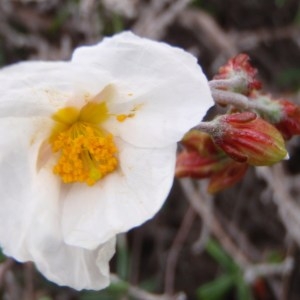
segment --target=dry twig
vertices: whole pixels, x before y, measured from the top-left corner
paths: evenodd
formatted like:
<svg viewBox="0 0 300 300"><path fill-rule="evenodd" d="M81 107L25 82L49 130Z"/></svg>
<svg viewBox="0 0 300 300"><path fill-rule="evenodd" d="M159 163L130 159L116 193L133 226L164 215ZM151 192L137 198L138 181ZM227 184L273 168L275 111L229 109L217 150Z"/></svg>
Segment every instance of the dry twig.
<svg viewBox="0 0 300 300"><path fill-rule="evenodd" d="M171 296L174 292L174 281L176 272L176 268L179 254L191 228L194 222L196 215L194 209L190 206L185 214L184 218L179 229L170 249L168 254L166 263L165 282L165 293Z"/></svg>
<svg viewBox="0 0 300 300"><path fill-rule="evenodd" d="M266 277L272 275L272 276L277 275L284 275L290 273L292 270L294 265L294 261L291 257L287 257L282 263L272 264L268 263L264 264L259 264L250 266L246 269L244 273L244 277L246 282L250 283L254 282L257 278L262 277Z"/></svg>
<svg viewBox="0 0 300 300"><path fill-rule="evenodd" d="M285 227L288 234L292 236L292 237L299 246L300 244L300 230L299 232L300 224L300 207L295 203L286 187L289 186L285 183L288 181L287 175L283 171L282 165L279 164L272 168L266 167L260 167L255 169L259 177L263 178L267 182L268 186L272 191L273 195L272 199L278 208L279 215L281 220Z"/></svg>
<svg viewBox="0 0 300 300"><path fill-rule="evenodd" d="M184 294L182 293L180 293L176 295L158 295L152 294L143 290L138 287L130 285L129 284L128 290L128 294L132 297L138 300L185 300L186 298ZM114 283L122 282L122 280L118 278L119 277L115 275L111 275L111 282Z"/></svg>
<svg viewBox="0 0 300 300"><path fill-rule="evenodd" d="M14 260L10 259L6 259L3 263L0 264L0 287L4 287L3 286L5 279L6 272L10 270L12 267L14 263Z"/></svg>
<svg viewBox="0 0 300 300"><path fill-rule="evenodd" d="M210 15L204 11L199 9L195 10L190 9L186 9L179 14L178 20L181 25L186 28L192 31L200 42L204 44L209 50L216 52L222 52L222 55L224 55L224 60L236 54L238 51L231 39Z"/></svg>
<svg viewBox="0 0 300 300"><path fill-rule="evenodd" d="M236 246L227 233L223 228L219 221L215 215L212 215L208 220L209 213L208 209L203 198L206 194L198 192L193 184L192 180L188 179L181 179L180 182L183 190L188 200L193 207L205 223L209 226L211 231L217 238L220 242L225 251L229 253L231 257L233 257L240 267L244 274L246 282L252 283L257 278L263 276L267 277L275 275L285 275L288 273L290 273L293 267L293 260L290 256L285 259L285 261L279 264L269 264L265 263L259 264L252 264L251 260Z"/></svg>
<svg viewBox="0 0 300 300"><path fill-rule="evenodd" d="M174 20L184 9L188 5L191 0L176 0L172 1L168 0L153 0L149 5L143 9L138 20L134 25L132 29L136 34L150 38L155 39L160 39L164 35L167 28ZM170 3L166 9L163 9L166 4Z"/></svg>
<svg viewBox="0 0 300 300"><path fill-rule="evenodd" d="M214 215L209 218L209 210L207 206L195 188L191 179L181 179L180 182L183 190L189 202L199 215L206 224L210 227L211 231L218 239L222 245L223 248L234 257L236 261L242 269L245 269L250 263L248 259L236 246L227 234L223 229L221 225Z"/></svg>

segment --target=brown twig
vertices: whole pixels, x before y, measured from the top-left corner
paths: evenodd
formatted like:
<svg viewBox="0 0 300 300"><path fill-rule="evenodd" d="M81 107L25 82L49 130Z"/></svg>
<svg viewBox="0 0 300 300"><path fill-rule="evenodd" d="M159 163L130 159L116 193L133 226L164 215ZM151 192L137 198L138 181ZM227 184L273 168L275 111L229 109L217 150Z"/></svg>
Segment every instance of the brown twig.
<svg viewBox="0 0 300 300"><path fill-rule="evenodd" d="M292 198L287 188L287 176L283 173L282 165L278 164L271 169L267 167L262 167L256 168L257 174L266 181L273 194L272 198L275 204L277 205L280 218L287 231L288 234L292 236L292 237L299 246L300 244L300 232L298 229L300 226L300 208L295 202Z"/></svg>
<svg viewBox="0 0 300 300"><path fill-rule="evenodd" d="M271 29L263 28L257 30L249 31L229 32L228 34L233 42L240 51L248 51L252 49L257 47L260 43L265 42L263 43L284 39L290 39L298 41L300 37L300 29L298 25L289 25L289 26L274 28Z"/></svg>
<svg viewBox="0 0 300 300"><path fill-rule="evenodd" d="M139 35L154 39L160 39L164 35L167 28L185 7L189 4L191 0L176 0L172 1L168 0L154 0L150 2L150 3L141 13L139 18L132 28L133 31ZM167 4L169 4L168 8L163 10L163 8Z"/></svg>
<svg viewBox="0 0 300 300"><path fill-rule="evenodd" d="M273 41L285 39L290 39L294 41L296 45L300 48L300 34L299 25L292 25L274 28L262 28L257 30L237 31L226 31L218 24L212 15L200 9L184 9L178 16L178 21L180 25L192 32L199 42L207 49L214 54L214 60L212 63L210 68L212 73L216 72L220 65L222 65L228 58L233 56L240 52L252 50L258 47L261 43L265 42L269 43Z"/></svg>
<svg viewBox="0 0 300 300"><path fill-rule="evenodd" d="M292 277L292 272L290 272L285 274L284 275L282 281L282 288L281 292L280 299L285 300L289 300L289 290ZM290 240L288 243L287 254L285 254L289 257L294 257L297 250L297 245L293 242L295 241Z"/></svg>
<svg viewBox="0 0 300 300"><path fill-rule="evenodd" d="M3 287L5 275L7 271L11 269L14 264L14 260L7 258L4 262L0 264L0 287Z"/></svg>
<svg viewBox="0 0 300 300"><path fill-rule="evenodd" d="M187 210L183 219L180 227L170 249L168 254L166 263L165 282L165 293L171 296L174 292L174 281L176 272L176 268L179 254L191 228L194 222L196 215L194 208L190 206Z"/></svg>
<svg viewBox="0 0 300 300"><path fill-rule="evenodd" d="M192 31L196 36L201 43L204 43L207 48L212 50L214 49L218 52L222 52L224 56L224 60L231 56L235 55L238 51L228 35L224 31L217 23L213 18L213 17L204 11L199 9L186 9L179 14L178 19L179 23L184 27Z"/></svg>
<svg viewBox="0 0 300 300"><path fill-rule="evenodd" d="M135 286L129 285L127 291L129 295L135 299L140 300L185 300L186 296L182 293L180 293L176 295L168 295L162 294L164 295L158 295L147 292ZM114 283L122 282L122 280L115 275L111 275L111 282Z"/></svg>
<svg viewBox="0 0 300 300"><path fill-rule="evenodd" d="M264 263L250 266L248 266L244 273L244 278L246 282L251 283L255 281L258 277L266 277L272 275L272 276L277 275L284 275L290 273L292 270L294 265L294 261L292 257L288 257L281 263L272 264L268 263Z"/></svg>
<svg viewBox="0 0 300 300"><path fill-rule="evenodd" d="M29 262L24 265L24 275L25 285L23 293L24 294L23 299L26 300L34 300L36 299L34 289L34 266L32 262Z"/></svg>
<svg viewBox="0 0 300 300"><path fill-rule="evenodd" d="M216 215L222 225L226 231L233 239L236 244L251 261L254 262L260 261L262 259L262 255L261 251L256 248L248 239L244 232L237 226L236 226L234 222L232 222L232 219L228 219L223 215L221 213L215 212Z"/></svg>
<svg viewBox="0 0 300 300"><path fill-rule="evenodd" d="M130 266L130 282L134 285L136 285L138 283L139 279L139 275L141 259L141 254L142 240L143 238L141 230L137 231L135 231L133 235L133 241L132 245L131 256L135 259L130 260L131 265Z"/></svg>
<svg viewBox="0 0 300 300"><path fill-rule="evenodd" d="M208 220L209 212L208 207L207 207L197 191L194 186L192 180L188 179L181 179L180 183L185 194L189 202L199 215L206 224L211 227L211 232L216 236L222 245L225 250L233 256L242 269L245 269L250 263L246 256L239 250L227 234L223 229L222 226L216 218L215 216L211 216Z"/></svg>
<svg viewBox="0 0 300 300"><path fill-rule="evenodd" d="M203 199L204 193L200 193L196 190L191 179L184 179L180 181L180 182L184 192L188 200L205 223L209 226L211 231L217 238L226 252L230 253L230 256L234 258L236 262L244 273L245 279L248 283L254 282L256 278L264 276L271 280L270 276L277 275L281 275L285 276L286 274L290 273L293 267L293 260L291 256L288 256L283 263L279 264L270 264L266 263L256 264L252 264L251 260L239 249L231 239L223 228L219 221L215 215L211 216L210 224L208 221L208 210ZM277 296L278 294L278 283L277 286L271 286Z"/></svg>
<svg viewBox="0 0 300 300"><path fill-rule="evenodd" d="M11 300L20 300L21 298L22 293L21 288L15 277L14 273L9 269L6 273L4 279L5 287L5 291L7 294L7 298Z"/></svg>

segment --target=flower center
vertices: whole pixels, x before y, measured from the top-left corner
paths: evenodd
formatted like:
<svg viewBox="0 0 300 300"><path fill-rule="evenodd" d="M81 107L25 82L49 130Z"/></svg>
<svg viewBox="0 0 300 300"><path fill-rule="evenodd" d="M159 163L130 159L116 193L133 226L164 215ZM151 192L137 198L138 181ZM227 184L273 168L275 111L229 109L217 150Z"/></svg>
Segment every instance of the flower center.
<svg viewBox="0 0 300 300"><path fill-rule="evenodd" d="M53 129L50 138L50 142L53 152L60 152L60 156L56 164L53 169L54 174L60 176L64 183L84 182L88 185L92 185L109 173L113 172L117 168L118 162L116 156L118 150L116 146L112 135L101 128L99 124L108 118L107 108L105 103L96 103L90 102L83 107L80 111L72 107L68 107L61 109L55 113L52 117L56 123Z"/></svg>

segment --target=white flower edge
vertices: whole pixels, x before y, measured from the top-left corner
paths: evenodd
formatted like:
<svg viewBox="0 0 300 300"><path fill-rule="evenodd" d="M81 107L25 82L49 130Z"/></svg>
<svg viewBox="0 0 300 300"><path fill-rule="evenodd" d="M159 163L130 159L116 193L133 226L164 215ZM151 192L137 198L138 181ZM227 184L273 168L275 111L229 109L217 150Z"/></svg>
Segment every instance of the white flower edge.
<svg viewBox="0 0 300 300"><path fill-rule="evenodd" d="M2 69L0 73L0 118L2 134L0 162L1 192L5 200L0 211L0 215L5 225L0 232L0 241L5 253L21 261L33 260L45 276L60 284L65 284L78 289L85 288L98 288L107 284L106 275L100 280L87 272L90 268L87 262L99 260L96 254L101 248L105 254L102 258L102 269L108 268L108 261L113 253L110 240L117 234L138 225L152 217L162 205L171 187L174 173L176 143L190 127L194 126L212 104L206 79L197 65L195 59L180 50L158 43L131 36L128 43L119 43L128 33L108 39L113 45L91 47L96 53L107 54L106 46L114 53L114 59L110 56L110 65L75 60L70 63L57 63L29 62ZM83 107L86 95L93 97L111 83L116 92L108 104L110 109L117 113L130 112L133 107L139 107L134 117L121 122L113 117L104 126L116 136L116 141L120 151L120 167L118 171L106 177L91 188L81 184L61 185L59 178L53 175L52 171L55 155L40 164L40 149L47 138L53 125L51 115L60 108L72 105ZM58 272L56 264L47 265L46 261L54 261L59 249L73 260L79 259L82 263L74 274L71 264L65 265L65 276ZM144 50L143 58L147 63L143 65L140 57L135 55L135 47L141 48L144 42L156 45L153 50L160 52L156 55L147 50L149 45ZM129 74L120 71L124 57L118 54L125 52L127 58L131 56L131 64L138 70L128 69ZM46 246L50 236L57 248L52 251ZM85 277L79 284L77 275L80 270ZM33 221L38 216L43 216L43 223L39 224ZM85 55L78 49L81 59ZM138 76L133 76L134 71L138 72ZM54 227L52 218L57 221ZM67 253L74 250L73 256ZM164 76L157 81L162 72ZM84 252L86 260L81 259ZM182 103L184 95L187 99ZM163 65L160 57L164 58ZM13 214L15 218L8 218ZM153 64L149 65L151 59Z"/></svg>

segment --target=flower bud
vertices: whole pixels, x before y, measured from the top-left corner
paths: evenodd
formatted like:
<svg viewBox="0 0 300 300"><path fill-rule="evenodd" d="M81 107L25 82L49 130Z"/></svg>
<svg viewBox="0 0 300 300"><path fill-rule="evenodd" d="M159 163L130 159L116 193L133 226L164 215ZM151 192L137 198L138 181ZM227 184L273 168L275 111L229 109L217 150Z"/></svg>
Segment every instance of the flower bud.
<svg viewBox="0 0 300 300"><path fill-rule="evenodd" d="M248 165L244 163L239 163L233 160L229 157L218 147L214 143L208 134L195 130L193 130L186 134L182 141L182 145L186 148L177 156L176 169L176 177L190 177L200 179L209 178L208 193L216 193L238 182L244 175L247 169Z"/></svg>
<svg viewBox="0 0 300 300"><path fill-rule="evenodd" d="M231 79L237 77L244 78L244 84L239 85L238 88L236 88L232 91L248 95L251 90L256 89L261 89L261 82L255 79L255 77L257 70L250 65L249 60L249 56L246 54L239 54L232 58L223 66L219 68L218 74L214 76L214 79Z"/></svg>
<svg viewBox="0 0 300 300"><path fill-rule="evenodd" d="M300 133L300 107L297 105L291 102L286 100L281 99L277 101L279 103L282 110L282 112L280 120L278 123L274 124L276 127L282 134L286 140L290 139L293 135L299 135Z"/></svg>
<svg viewBox="0 0 300 300"><path fill-rule="evenodd" d="M226 153L233 159L239 162L244 162L256 166L260 166L271 165L283 159L287 156L283 137L277 129L269 123L262 119L257 117L256 113L250 112L245 112L241 113L218 116L212 123L212 128L210 129L210 133L215 143Z"/></svg>
<svg viewBox="0 0 300 300"><path fill-rule="evenodd" d="M183 150L177 157L176 165L176 169L175 173L176 177L190 177L199 179L208 178L216 171L220 168L219 164L219 160L212 158L214 157L209 157L201 156L197 151L193 151Z"/></svg>
<svg viewBox="0 0 300 300"><path fill-rule="evenodd" d="M224 152L219 149L215 144L211 138L209 134L202 132L198 130L192 130L187 133L186 133L181 141L181 144L186 148L190 150L194 150L204 156L216 157L217 158L222 157L224 156Z"/></svg>
<svg viewBox="0 0 300 300"><path fill-rule="evenodd" d="M256 110L260 116L271 123L281 132L283 136L286 140L290 139L294 135L300 135L300 107L294 103L284 99L273 99L270 95L266 95L256 92L251 94L251 99L258 103L258 107Z"/></svg>
<svg viewBox="0 0 300 300"><path fill-rule="evenodd" d="M214 173L210 178L210 179L207 191L212 194L216 193L235 184L243 178L248 168L248 164L244 163L240 163L228 158L227 160L227 164L224 164L223 169L222 169L218 172Z"/></svg>
<svg viewBox="0 0 300 300"><path fill-rule="evenodd" d="M185 145L185 150L178 154L176 164L176 177L185 177L187 176L200 179L209 177L213 173L223 168L223 163L222 159L226 157L225 153L216 146L209 135L205 133L201 132L197 130L193 130L186 134L181 142L184 147Z"/></svg>

